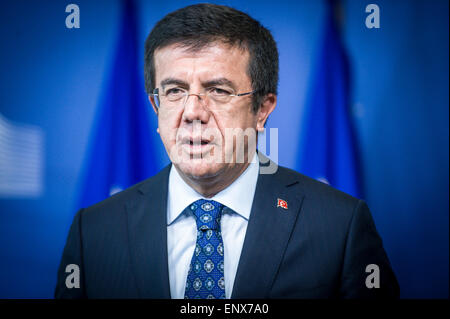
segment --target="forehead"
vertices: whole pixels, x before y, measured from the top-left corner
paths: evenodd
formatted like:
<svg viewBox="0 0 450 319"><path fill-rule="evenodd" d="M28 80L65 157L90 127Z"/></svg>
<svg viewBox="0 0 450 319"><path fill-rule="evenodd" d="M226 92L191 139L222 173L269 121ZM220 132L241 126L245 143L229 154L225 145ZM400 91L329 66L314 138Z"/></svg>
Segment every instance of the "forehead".
<svg viewBox="0 0 450 319"><path fill-rule="evenodd" d="M238 85L247 85L250 80L247 74L249 59L249 55L248 50L235 46L231 46L220 42L214 42L207 46L198 50L193 50L176 43L156 50L154 55L155 69L155 80L157 87L161 81L168 77L173 77L182 79L188 81L193 81L197 79L205 80L222 77L226 78L234 82Z"/></svg>

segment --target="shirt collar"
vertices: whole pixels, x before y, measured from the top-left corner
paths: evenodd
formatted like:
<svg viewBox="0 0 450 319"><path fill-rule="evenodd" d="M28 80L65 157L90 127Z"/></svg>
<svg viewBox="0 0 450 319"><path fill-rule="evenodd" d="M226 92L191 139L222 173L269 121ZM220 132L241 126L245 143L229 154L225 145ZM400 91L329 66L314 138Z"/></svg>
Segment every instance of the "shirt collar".
<svg viewBox="0 0 450 319"><path fill-rule="evenodd" d="M213 197L207 199L216 201L226 206L246 219L249 219L255 191L259 172L259 161L256 152L250 164L245 170L233 183ZM168 198L167 221L168 226L172 223L182 214L186 207L195 201L204 197L193 189L183 180L174 166L172 164L169 175Z"/></svg>

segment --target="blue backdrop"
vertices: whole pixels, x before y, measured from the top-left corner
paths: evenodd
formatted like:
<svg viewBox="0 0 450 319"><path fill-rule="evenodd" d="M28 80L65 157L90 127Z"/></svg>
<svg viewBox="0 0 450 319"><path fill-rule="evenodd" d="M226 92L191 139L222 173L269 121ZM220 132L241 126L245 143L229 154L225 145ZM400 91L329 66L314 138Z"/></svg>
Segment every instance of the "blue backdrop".
<svg viewBox="0 0 450 319"><path fill-rule="evenodd" d="M0 165L0 218L0 298L51 298L56 280L56 272L71 220L79 204L80 192L89 157L88 151L93 142L101 107L111 83L119 38L122 8L119 1L2 1L0 5L0 37L2 41L0 53L0 131ZM359 153L362 193L370 208L401 286L401 295L405 298L448 298L449 244L449 93L448 0L386 1L343 1L344 18L342 40L349 59L351 74L350 117L354 127ZM280 53L280 80L278 106L269 121L268 128L278 128L279 142L278 163L299 170L299 155L304 147L306 105L321 54L326 14L326 2L312 0L294 1L236 1L216 1L247 12L271 30L278 44ZM37 177L28 183L37 187L29 187L27 192L15 192L4 187L10 173L5 170L6 144L2 139L9 134L20 134L23 148L35 157L24 162ZM152 26L167 13L195 1L143 1L137 1L138 18L139 76L143 78L143 43ZM152 148L152 165L156 171L169 162L156 131L156 119L152 112L147 112L150 124L147 128ZM376 3L380 9L380 29L367 29L365 8L370 3ZM80 29L66 29L66 5L76 3L80 9ZM31 135L39 137L39 149L28 146L34 139ZM12 151L21 152L20 146L14 147Z"/></svg>

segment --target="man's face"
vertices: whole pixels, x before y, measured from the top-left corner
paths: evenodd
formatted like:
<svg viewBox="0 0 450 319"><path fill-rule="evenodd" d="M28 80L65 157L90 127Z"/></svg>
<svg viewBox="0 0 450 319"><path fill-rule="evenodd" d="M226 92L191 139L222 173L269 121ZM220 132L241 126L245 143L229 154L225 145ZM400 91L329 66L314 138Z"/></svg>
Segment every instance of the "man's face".
<svg viewBox="0 0 450 319"><path fill-rule="evenodd" d="M237 147L225 142L227 129L257 130L262 125L260 112L254 113L252 109L252 94L244 96L232 97L228 103L217 103L205 102L205 97L192 95L188 97L184 106L174 107L165 107L161 96L161 106L158 110L158 123L160 136L171 160L181 173L193 179L213 178L224 174L228 174L241 169L243 164L236 164L235 160L225 160L225 156L236 155ZM188 91L190 95L218 89L242 93L252 91L251 81L247 73L249 58L249 51L216 42L199 51L193 52L175 44L156 50L154 55L155 69L155 84L161 94L169 89ZM255 149L257 145L250 139L244 139L245 148Z"/></svg>

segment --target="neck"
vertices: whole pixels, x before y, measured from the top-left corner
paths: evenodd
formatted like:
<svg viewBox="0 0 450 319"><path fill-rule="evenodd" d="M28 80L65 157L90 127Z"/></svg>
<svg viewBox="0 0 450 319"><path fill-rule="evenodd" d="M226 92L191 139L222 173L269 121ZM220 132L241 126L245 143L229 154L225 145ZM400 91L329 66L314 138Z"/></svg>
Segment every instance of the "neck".
<svg viewBox="0 0 450 319"><path fill-rule="evenodd" d="M241 164L237 164L230 170L226 170L216 175L211 177L201 178L190 176L185 174L175 166L179 174L184 181L192 188L197 192L206 198L210 198L214 196L218 193L226 188L230 185L243 173L250 163L247 161Z"/></svg>

